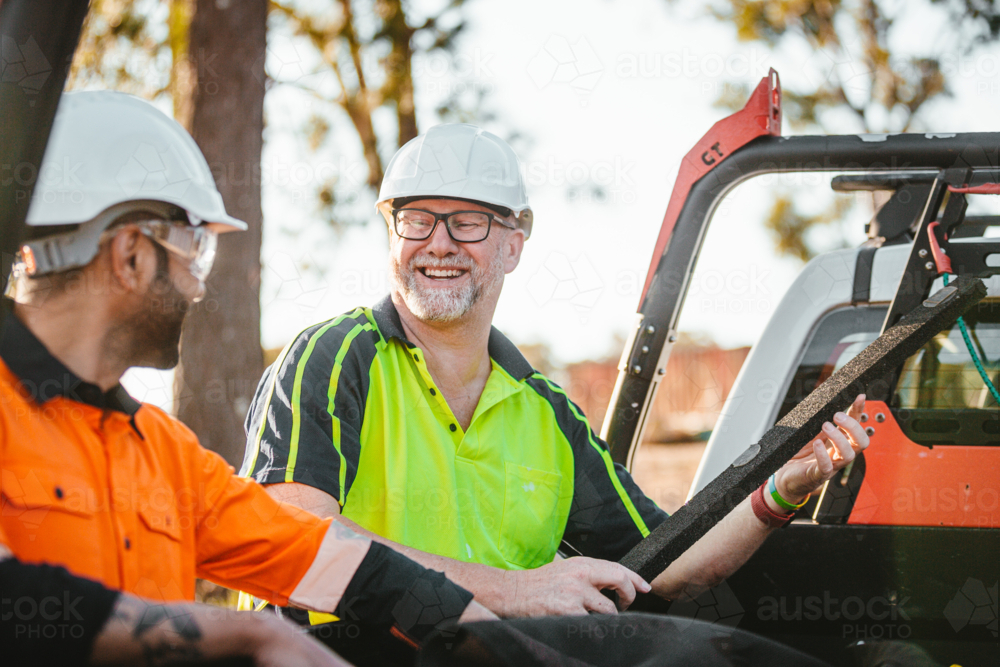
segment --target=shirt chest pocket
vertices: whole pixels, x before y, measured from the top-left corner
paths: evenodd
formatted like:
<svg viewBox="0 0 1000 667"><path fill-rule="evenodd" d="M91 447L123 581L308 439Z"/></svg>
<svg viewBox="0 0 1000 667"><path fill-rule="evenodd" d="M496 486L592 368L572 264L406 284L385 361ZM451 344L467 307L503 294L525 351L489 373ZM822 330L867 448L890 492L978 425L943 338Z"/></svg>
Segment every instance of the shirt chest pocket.
<svg viewBox="0 0 1000 667"><path fill-rule="evenodd" d="M135 544L130 546L137 550L136 555L145 563L143 570L146 575L169 581L178 577L182 568L183 545L181 520L175 507L170 506L160 507L154 505L140 508L138 512L139 521Z"/></svg>
<svg viewBox="0 0 1000 667"><path fill-rule="evenodd" d="M499 544L498 547L504 559L513 565L525 568L534 568L551 561L562 537L563 527L559 525L558 511L562 474L533 468L505 461L505 492Z"/></svg>
<svg viewBox="0 0 1000 667"><path fill-rule="evenodd" d="M84 480L62 471L40 466L4 467L0 475L0 519L10 547L19 558L31 561L44 561L64 565L79 574L98 578L103 572L98 534L100 530L96 516L99 502L93 491Z"/></svg>

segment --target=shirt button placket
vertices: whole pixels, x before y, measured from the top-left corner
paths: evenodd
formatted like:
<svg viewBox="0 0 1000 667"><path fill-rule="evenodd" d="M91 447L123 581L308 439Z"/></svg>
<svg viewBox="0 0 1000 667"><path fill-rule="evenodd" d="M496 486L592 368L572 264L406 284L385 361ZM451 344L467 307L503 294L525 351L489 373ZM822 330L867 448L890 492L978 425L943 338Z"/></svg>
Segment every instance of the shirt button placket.
<svg viewBox="0 0 1000 667"><path fill-rule="evenodd" d="M418 365L420 369L421 375L428 386L429 394L433 397L437 397L438 391L431 385L433 381L423 364L417 348L411 348L411 355L413 359ZM452 422L448 424L449 431L454 434L458 431L458 427L456 423Z"/></svg>
<svg viewBox="0 0 1000 667"><path fill-rule="evenodd" d="M105 420L104 429L105 446L111 458L109 468L109 480L111 487L111 508L121 544L121 560L123 585L128 589L134 586L139 576L138 554L133 543L138 524L137 512L139 499L135 497L136 488L129 470L133 447L129 440L130 426L128 417L122 414L113 413ZM123 485L116 498L115 490L119 485Z"/></svg>

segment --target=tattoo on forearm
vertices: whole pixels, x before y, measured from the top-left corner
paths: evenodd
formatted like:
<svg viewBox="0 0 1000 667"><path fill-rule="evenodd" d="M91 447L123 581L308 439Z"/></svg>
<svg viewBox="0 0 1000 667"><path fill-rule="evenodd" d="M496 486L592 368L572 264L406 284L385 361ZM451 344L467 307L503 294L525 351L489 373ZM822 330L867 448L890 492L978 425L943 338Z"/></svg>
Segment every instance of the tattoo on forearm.
<svg viewBox="0 0 1000 667"><path fill-rule="evenodd" d="M145 665L160 667L203 659L203 655L198 643L203 635L195 617L193 608L188 605L152 604L124 594L115 608L112 618L121 623L130 636L140 645Z"/></svg>
<svg viewBox="0 0 1000 667"><path fill-rule="evenodd" d="M183 606L169 605L150 605L146 609L133 631L133 636L138 639L147 631L157 626L165 620L169 620L173 629L181 639L191 642L201 638L201 631L196 622L191 611Z"/></svg>

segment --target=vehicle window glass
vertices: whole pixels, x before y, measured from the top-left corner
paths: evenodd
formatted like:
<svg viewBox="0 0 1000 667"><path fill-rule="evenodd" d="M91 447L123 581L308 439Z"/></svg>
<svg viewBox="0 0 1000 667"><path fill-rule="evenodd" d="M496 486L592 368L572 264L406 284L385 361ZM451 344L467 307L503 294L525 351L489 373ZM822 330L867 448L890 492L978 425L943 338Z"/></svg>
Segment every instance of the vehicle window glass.
<svg viewBox="0 0 1000 667"><path fill-rule="evenodd" d="M1000 445L1000 408L979 375L957 324L949 330L941 333L908 360L900 372L892 402L892 409L904 433L916 443L926 445ZM823 316L817 325L782 403L777 419L781 419L823 381L851 360L878 336L886 313L885 306L861 306L838 309ZM996 387L1000 381L1000 300L990 299L966 314L965 321L972 341L988 375Z"/></svg>
<svg viewBox="0 0 1000 667"><path fill-rule="evenodd" d="M978 372L958 325L940 334L905 362L898 381L892 407L902 430L912 442L930 447L942 445L1000 446L1000 407ZM1000 300L988 300L967 312L964 318L972 344L988 376L995 387L1000 385Z"/></svg>
<svg viewBox="0 0 1000 667"><path fill-rule="evenodd" d="M897 386L894 407L914 409L970 409L997 408L998 404L989 391L978 371L957 324L951 330L941 333L905 363ZM986 303L968 313L964 318L974 348L994 386L1000 385L1000 301Z"/></svg>
<svg viewBox="0 0 1000 667"><path fill-rule="evenodd" d="M815 328L780 408L776 421L781 419L836 370L842 367L878 337L888 308L881 306L859 306L837 309L824 315Z"/></svg>

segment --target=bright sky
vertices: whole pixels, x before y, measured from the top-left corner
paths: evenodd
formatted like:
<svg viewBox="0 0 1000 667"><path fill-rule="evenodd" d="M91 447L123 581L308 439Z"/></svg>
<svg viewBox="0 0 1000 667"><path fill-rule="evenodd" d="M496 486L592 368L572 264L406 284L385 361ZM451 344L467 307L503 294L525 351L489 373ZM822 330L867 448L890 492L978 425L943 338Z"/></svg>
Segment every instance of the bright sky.
<svg viewBox="0 0 1000 667"><path fill-rule="evenodd" d="M460 40L453 68L440 55L414 64L418 118L424 130L435 122L434 104L460 85L486 91L485 108L496 112L497 122L485 126L503 136L524 135L514 145L526 167L535 226L518 269L508 276L494 323L518 343L545 342L560 363L616 354L615 335L624 336L631 322L680 159L725 111L711 106L727 81L738 81L750 89L774 66L786 87L807 83L831 68L830 60L802 52L773 52L760 45L736 42L734 29L711 18L699 3L644 0L616 3L599 0L480 0L467 5L469 28ZM265 222L262 337L265 347L282 346L302 328L360 305L374 304L385 292L386 231L372 211L370 224L335 235L313 215L315 183L325 175L339 175L341 186L363 179L356 140L344 131L319 154L301 152L276 126L294 126L309 117L311 101L301 93L276 88L266 97L267 135L264 199ZM752 345L802 264L777 256L761 223L775 186L807 193L804 204L829 201L829 177L760 177L738 188L715 215L681 321L682 330L708 333L723 346ZM996 131L1000 108L1000 54L994 46L963 59L946 44L937 50L951 63L953 98L931 102L926 131ZM933 43L940 17L927 10L906 14L901 53ZM293 77L308 66L285 41L271 39L268 67ZM821 240L829 245L861 242L867 214L859 206L850 222ZM839 71L861 73L855 62L845 62ZM588 185L600 183L604 193L596 196ZM362 198L356 205L364 211L371 202ZM145 385L169 386L149 378Z"/></svg>

